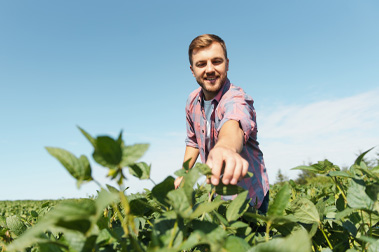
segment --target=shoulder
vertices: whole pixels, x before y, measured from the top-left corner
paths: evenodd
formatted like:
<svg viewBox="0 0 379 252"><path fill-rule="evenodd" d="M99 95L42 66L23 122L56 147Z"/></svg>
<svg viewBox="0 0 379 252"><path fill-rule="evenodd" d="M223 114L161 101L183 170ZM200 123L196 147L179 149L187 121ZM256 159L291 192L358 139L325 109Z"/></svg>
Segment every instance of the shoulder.
<svg viewBox="0 0 379 252"><path fill-rule="evenodd" d="M230 102L234 100L243 100L250 104L250 103L252 104L254 102L252 98L240 87L233 84L231 84L230 87L225 93L222 98L220 102Z"/></svg>

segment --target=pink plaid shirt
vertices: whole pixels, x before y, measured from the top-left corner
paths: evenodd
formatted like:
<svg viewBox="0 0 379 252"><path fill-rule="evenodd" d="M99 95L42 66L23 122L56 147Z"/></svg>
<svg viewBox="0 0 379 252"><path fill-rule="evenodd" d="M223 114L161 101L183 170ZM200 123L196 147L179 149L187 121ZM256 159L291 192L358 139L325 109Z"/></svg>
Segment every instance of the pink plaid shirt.
<svg viewBox="0 0 379 252"><path fill-rule="evenodd" d="M248 171L253 173L253 177L240 180L238 185L249 191L249 196L252 200L250 204L258 208L261 206L263 200L269 189L269 181L263 158L263 154L260 149L257 140L256 112L253 106L253 99L249 96L240 88L234 85L227 79L220 91L212 101L214 105L214 112L211 117L211 135L210 133L211 149L217 141L220 130L224 123L229 120L235 120L239 122L244 132L244 145L240 155L249 162L249 166ZM205 163L208 155L205 145L206 129L206 119L204 109L202 104L203 94L201 86L189 95L186 106L186 118L187 132L186 145L199 149L202 162Z"/></svg>

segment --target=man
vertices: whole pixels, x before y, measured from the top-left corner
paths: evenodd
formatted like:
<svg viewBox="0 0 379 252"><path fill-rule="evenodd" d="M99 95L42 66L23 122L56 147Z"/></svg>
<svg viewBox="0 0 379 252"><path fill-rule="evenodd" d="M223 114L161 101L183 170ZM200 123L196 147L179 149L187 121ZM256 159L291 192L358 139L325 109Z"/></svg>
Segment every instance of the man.
<svg viewBox="0 0 379 252"><path fill-rule="evenodd" d="M239 185L249 191L250 204L262 213L267 213L269 184L262 153L259 148L257 140L256 113L253 105L253 101L242 89L231 84L227 76L229 65L225 43L220 37L210 34L205 34L194 38L189 47L190 69L200 87L190 94L186 105L187 135L184 161L191 159L188 167L192 168L200 153L202 162L207 164L212 170L212 175L209 184L218 185L221 179L223 184ZM250 178L243 178L249 170L254 176ZM182 176L175 180L176 189L180 184Z"/></svg>

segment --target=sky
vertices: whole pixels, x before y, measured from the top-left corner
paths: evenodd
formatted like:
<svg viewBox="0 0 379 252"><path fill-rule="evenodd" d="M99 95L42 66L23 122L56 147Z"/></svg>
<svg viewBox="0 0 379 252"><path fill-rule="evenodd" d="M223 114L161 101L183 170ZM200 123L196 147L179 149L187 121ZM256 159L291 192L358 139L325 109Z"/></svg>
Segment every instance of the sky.
<svg viewBox="0 0 379 252"><path fill-rule="evenodd" d="M290 169L297 166L326 159L340 166L350 166L359 153L375 147L368 156L374 158L379 151L379 1L329 0L307 1L298 0L244 1L207 0L181 1L114 1L85 0L79 1L15 0L0 2L0 185L0 200L51 199L86 197L96 194L98 186L92 182L83 185L78 189L75 181L57 160L47 153L45 146L64 148L77 156L86 155L90 159L93 175L102 185L114 183L105 177L107 170L94 162L90 143L83 137L77 127L81 127L94 136L105 135L117 137L121 130L126 144L150 143L149 151L139 160L151 164L151 177L157 184L175 173L183 161L186 131L184 107L188 94L199 86L190 72L187 50L192 38L205 33L218 34L226 43L230 62L228 76L232 83L242 88L253 98L257 116L258 138L269 175L270 183L274 183L279 169L289 178L296 179L299 172ZM126 172L128 179L125 183L130 194L154 187L152 181L139 181Z"/></svg>

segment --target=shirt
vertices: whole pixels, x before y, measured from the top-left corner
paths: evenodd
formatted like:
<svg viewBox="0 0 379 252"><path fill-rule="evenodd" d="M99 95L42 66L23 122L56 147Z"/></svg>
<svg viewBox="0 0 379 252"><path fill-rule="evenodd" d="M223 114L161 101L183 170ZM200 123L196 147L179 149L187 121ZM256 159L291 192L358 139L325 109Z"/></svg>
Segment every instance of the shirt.
<svg viewBox="0 0 379 252"><path fill-rule="evenodd" d="M261 205L263 200L269 189L269 182L262 151L260 150L257 135L256 113L253 104L253 99L249 96L240 88L230 83L229 79L226 79L225 83L212 101L214 111L211 116L210 135L210 139L211 149L217 143L218 135L224 123L230 120L238 121L244 133L244 143L243 148L240 154L249 164L248 171L253 173L253 176L249 178L244 178L237 184L248 191L248 197L253 200L249 203L258 209ZM199 149L202 162L205 163L207 159L208 153L205 143L207 122L203 103L204 97L201 86L189 95L187 101L185 110L186 114L186 122L187 132L186 145L192 147Z"/></svg>

